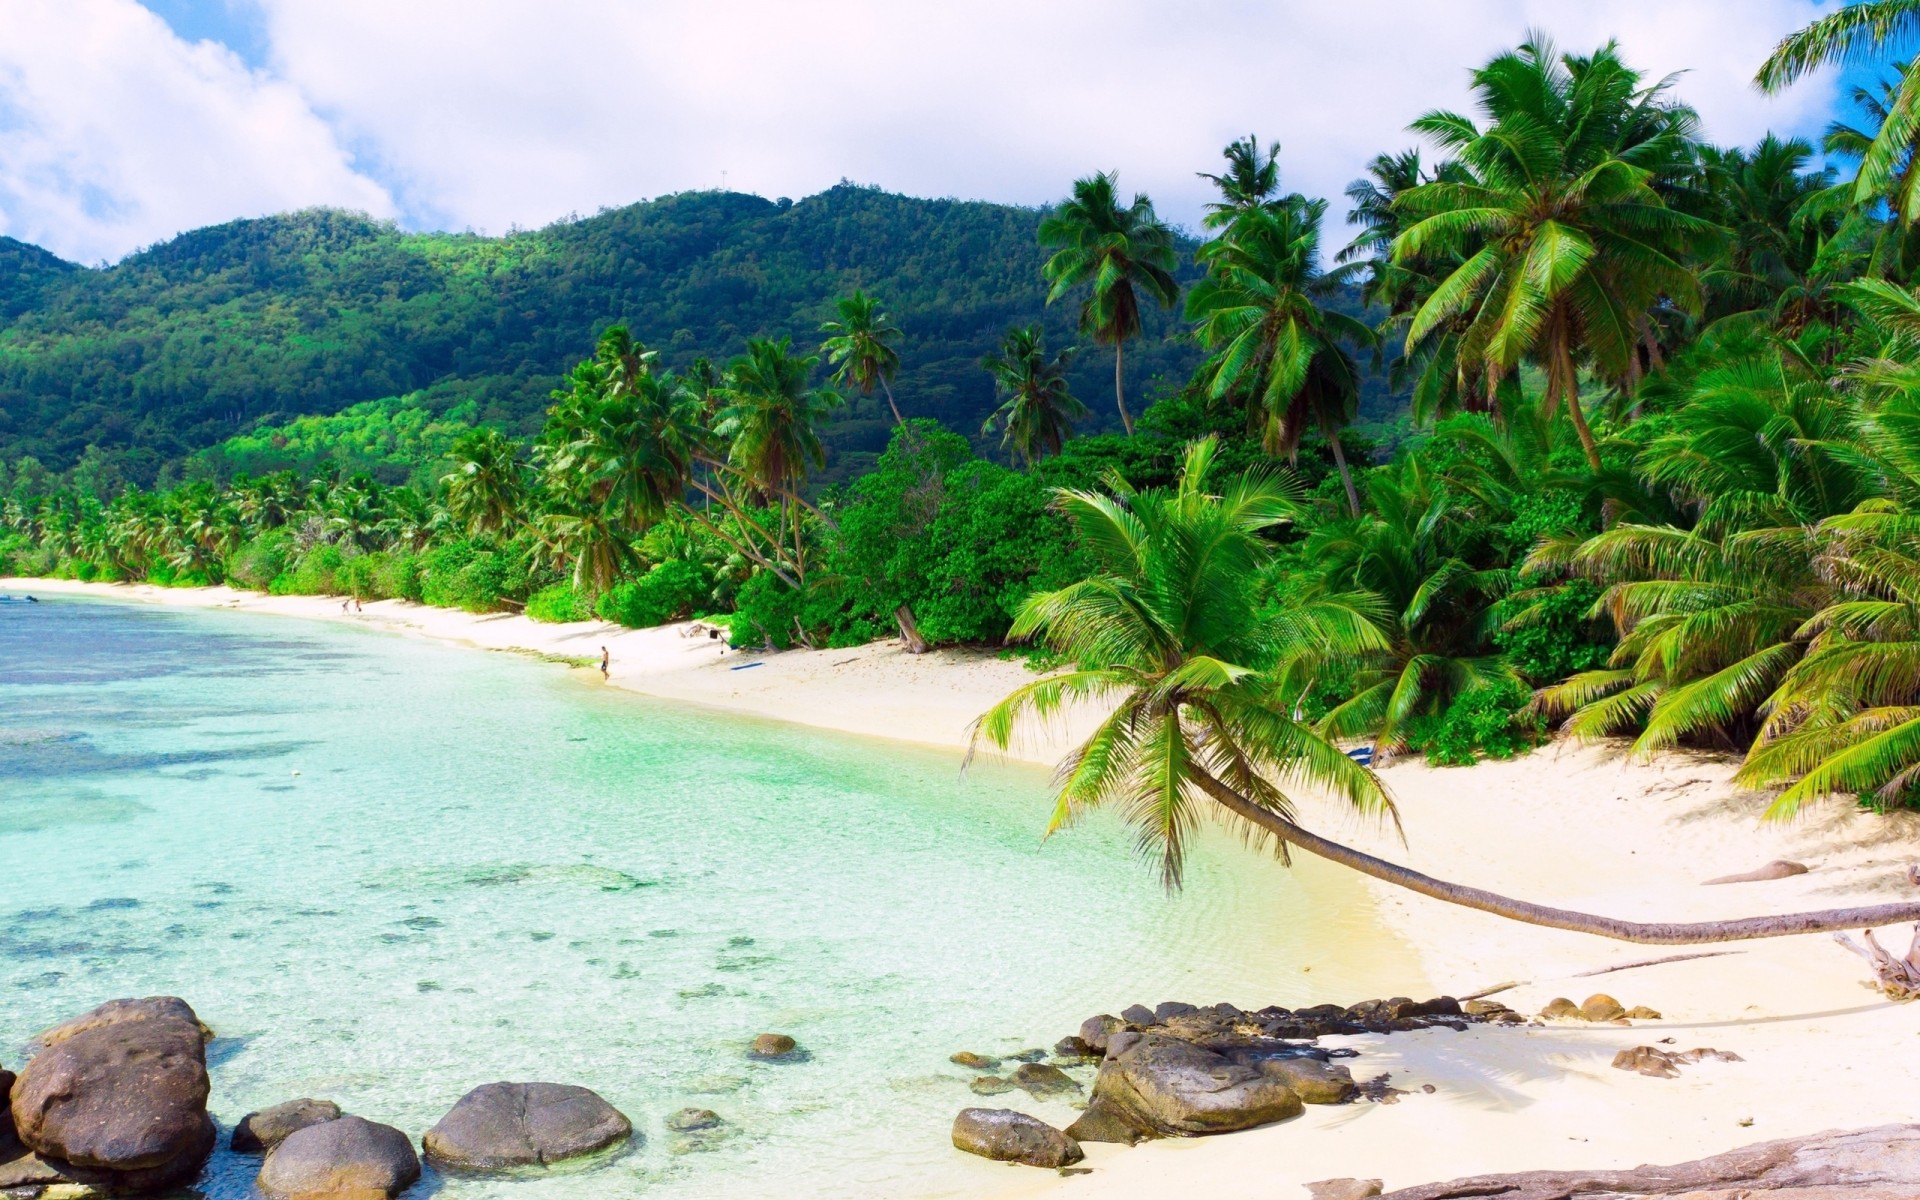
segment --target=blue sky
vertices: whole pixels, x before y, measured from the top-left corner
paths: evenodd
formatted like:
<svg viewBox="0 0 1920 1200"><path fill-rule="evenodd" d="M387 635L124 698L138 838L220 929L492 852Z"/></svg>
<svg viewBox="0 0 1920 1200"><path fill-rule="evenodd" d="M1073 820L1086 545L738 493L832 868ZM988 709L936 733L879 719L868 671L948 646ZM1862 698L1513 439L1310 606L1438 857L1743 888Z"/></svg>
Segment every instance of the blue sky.
<svg viewBox="0 0 1920 1200"><path fill-rule="evenodd" d="M1830 72L1771 99L1750 88L1752 72L1776 39L1833 6L1798 0L1172 0L216 0L8 0L8 35L0 50L0 231L82 262L110 261L190 227L319 204L359 209L417 228L505 231L681 190L728 186L771 196L806 196L845 177L907 193L1040 204L1062 195L1075 175L1112 168L1177 222L1195 224L1221 145L1250 131L1281 142L1287 186L1334 198L1372 155L1414 144L1405 124L1428 108L1466 106L1466 69L1540 26L1565 49L1586 51L1612 36L1651 76L1686 69L1680 88L1718 141L1749 142L1768 129L1816 135L1837 110L1841 82Z"/></svg>

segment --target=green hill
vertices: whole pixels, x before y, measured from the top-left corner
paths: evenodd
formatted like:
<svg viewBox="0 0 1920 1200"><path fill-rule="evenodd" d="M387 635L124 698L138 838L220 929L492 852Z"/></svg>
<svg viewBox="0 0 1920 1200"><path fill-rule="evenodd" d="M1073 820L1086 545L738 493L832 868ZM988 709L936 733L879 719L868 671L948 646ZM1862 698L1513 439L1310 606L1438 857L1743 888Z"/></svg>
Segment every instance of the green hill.
<svg viewBox="0 0 1920 1200"><path fill-rule="evenodd" d="M74 463L89 445L128 478L148 484L198 449L303 415L336 413L356 403L408 395L434 413L449 409L520 432L532 430L560 373L581 357L604 326L622 321L679 366L702 354L722 362L751 334L787 332L810 345L834 298L859 286L882 297L904 334L897 394L904 409L972 435L992 405L991 384L977 362L1009 324L1043 319L1060 345L1073 340L1074 304L1045 308L1035 210L987 203L916 199L845 184L797 203L715 191L681 194L505 237L407 233L356 214L319 210L194 230L101 270L75 266L26 244L0 238L0 462L31 454L56 471ZM1135 411L1157 390L1154 381L1183 382L1199 357L1176 320L1156 314L1149 336L1127 354ZM867 400L842 411L829 436L837 452L879 450L887 432L883 406ZM1110 358L1103 352L1083 358L1076 387L1093 410L1112 423Z"/></svg>

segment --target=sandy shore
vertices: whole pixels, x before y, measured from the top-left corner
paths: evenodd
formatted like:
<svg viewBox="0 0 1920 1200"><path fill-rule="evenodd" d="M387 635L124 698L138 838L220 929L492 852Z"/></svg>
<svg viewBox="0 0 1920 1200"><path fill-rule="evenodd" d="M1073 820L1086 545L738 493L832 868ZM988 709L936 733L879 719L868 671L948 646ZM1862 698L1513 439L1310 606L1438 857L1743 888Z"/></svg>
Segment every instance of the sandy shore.
<svg viewBox="0 0 1920 1200"><path fill-rule="evenodd" d="M1920 1009L1888 1003L1864 984L1864 966L1823 935L1738 944L1727 955L1582 977L1581 973L1678 952L1523 926L1381 887L1379 908L1418 951L1419 962L1381 965L1369 992L1393 995L1421 976L1458 995L1516 981L1500 998L1522 1011L1603 991L1666 1016L1628 1028L1575 1023L1355 1038L1361 1070L1388 1071L1409 1095L1396 1104L1311 1109L1298 1121L1222 1138L1089 1148L1090 1175L1009 1172L1004 1196L1124 1200L1185 1194L1227 1198L1305 1200L1305 1182L1340 1176L1383 1178L1389 1188L1472 1173L1547 1167L1626 1166L1699 1157L1760 1139L1920 1119ZM1406 845L1310 801L1302 809L1310 824L1427 871L1528 899L1629 918L1694 920L1882 901L1910 894L1903 874L1920 830L1914 817L1874 818L1834 802L1787 826L1760 823L1764 800L1732 789L1732 762L1678 754L1634 765L1609 748L1551 746L1519 761L1443 771L1408 762L1383 772L1401 809ZM0 580L0 592L69 592L338 620L484 647L596 660L603 644L614 656L611 683L647 694L860 734L960 748L975 715L1031 676L1021 664L954 651L911 657L894 645L764 656L735 654L671 630L631 631L596 623L560 626L382 602L342 615L338 600L266 597L223 589L169 589ZM1670 1038L1676 1050L1704 1046L1736 1052L1744 1062L1699 1064L1677 1079L1653 1079L1610 1068L1616 1050ZM1806 863L1809 874L1774 882L1705 887L1702 880L1757 867L1779 857ZM1023 745L1018 757L1050 763L1064 739ZM1906 931L1890 930L1882 938L1904 947ZM1214 997L1141 997L1209 1003Z"/></svg>

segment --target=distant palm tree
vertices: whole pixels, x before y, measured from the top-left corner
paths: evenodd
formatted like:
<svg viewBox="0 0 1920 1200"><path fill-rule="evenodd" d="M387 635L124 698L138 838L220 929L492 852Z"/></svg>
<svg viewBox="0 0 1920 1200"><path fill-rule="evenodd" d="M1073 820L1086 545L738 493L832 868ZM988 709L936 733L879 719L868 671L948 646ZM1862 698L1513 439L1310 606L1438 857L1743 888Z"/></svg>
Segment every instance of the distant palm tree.
<svg viewBox="0 0 1920 1200"><path fill-rule="evenodd" d="M892 343L899 338L901 331L892 325L889 315L879 310L879 301L858 291L835 302L840 318L822 323L821 332L829 335L820 347L835 370L830 380L843 388L855 388L863 395L871 395L876 385L883 390L897 427L905 428L905 423L890 388L890 381L898 369L901 360Z"/></svg>
<svg viewBox="0 0 1920 1200"><path fill-rule="evenodd" d="M1295 457L1305 429L1314 427L1328 439L1353 516L1359 516L1360 503L1339 432L1357 413L1360 371L1342 343L1371 349L1378 339L1369 325L1323 306L1339 289L1339 280L1321 272L1320 229L1326 202L1292 197L1287 202L1244 209L1235 215L1223 234L1200 251L1209 273L1190 290L1186 307L1202 345L1213 352L1205 366L1213 399L1236 395L1247 399L1250 426L1259 429L1266 451Z"/></svg>
<svg viewBox="0 0 1920 1200"><path fill-rule="evenodd" d="M1474 181L1426 183L1398 199L1410 222L1394 241L1395 262L1473 251L1426 298L1407 329L1409 351L1434 331L1469 316L1458 354L1479 361L1494 382L1531 360L1544 370L1547 413L1568 412L1592 471L1601 471L1599 452L1578 396L1582 364L1605 382L1630 392L1645 368L1642 350L1655 345L1649 313L1660 304L1698 315L1704 298L1688 260L1718 238L1713 223L1668 206L1663 191L1694 172L1697 116L1666 98L1668 82L1645 87L1610 44L1588 57L1561 56L1541 34L1474 72L1474 91L1490 123L1484 129L1463 115L1436 111L1413 124L1470 169Z"/></svg>
<svg viewBox="0 0 1920 1200"><path fill-rule="evenodd" d="M478 427L459 436L451 449L455 468L441 479L447 507L451 517L473 537L481 538L499 535L517 523L527 495L517 442L492 427Z"/></svg>
<svg viewBox="0 0 1920 1200"><path fill-rule="evenodd" d="M983 435L1001 430L1001 445L1018 453L1028 465L1049 454L1057 454L1072 435L1074 423L1089 415L1085 406L1071 394L1066 372L1076 351L1071 347L1049 357L1045 347L1043 330L1039 323L1008 330L997 353L986 356L981 363L996 380L997 390L1005 399L981 426Z"/></svg>
<svg viewBox="0 0 1920 1200"><path fill-rule="evenodd" d="M794 354L789 336L750 339L746 353L730 361L719 396L722 406L713 431L728 444L726 464L763 498L776 504L793 540L795 575L804 580L799 491L810 471L825 465L826 455L818 427L843 400L835 391L812 386L810 378L820 359L815 355Z"/></svg>
<svg viewBox="0 0 1920 1200"><path fill-rule="evenodd" d="M1196 174L1215 185L1221 194L1221 200L1207 204L1208 215L1202 221L1210 229L1226 226L1241 212L1264 205L1276 197L1280 184L1278 160L1281 145L1274 141L1263 152L1255 135L1249 134L1246 138L1232 142L1221 152L1228 163L1227 170L1219 175L1202 172Z"/></svg>
<svg viewBox="0 0 1920 1200"><path fill-rule="evenodd" d="M1072 198L1042 220L1038 232L1042 245L1055 250L1042 269L1050 285L1049 304L1084 284L1090 291L1081 308L1081 329L1097 343L1115 347L1115 400L1125 430L1130 436L1133 424L1124 399L1124 342L1142 333L1141 294L1169 309L1178 299L1177 256L1173 231L1156 217L1151 201L1140 193L1124 209L1117 198L1115 173L1102 173L1074 182Z"/></svg>
<svg viewBox="0 0 1920 1200"><path fill-rule="evenodd" d="M1351 814L1392 820L1395 811L1379 779L1305 724L1291 717L1293 694L1274 668L1302 646L1359 654L1385 643L1379 632L1344 605L1296 605L1266 617L1253 583L1273 557L1265 534L1298 510L1291 490L1272 476L1249 475L1214 493L1205 485L1216 447L1210 439L1189 448L1177 488L1108 496L1064 490L1055 495L1097 567L1092 578L1030 597L1014 620L1012 637L1040 636L1077 666L1019 688L977 720L974 736L1005 749L1023 720L1054 717L1069 705L1099 705L1107 714L1055 772L1052 830L1060 830L1094 808L1116 806L1134 829L1139 849L1159 859L1163 881L1178 886L1192 838L1209 809L1281 851L1302 850L1423 895L1523 922L1636 942L1687 944L1872 927L1920 917L1920 902L1687 924L1632 922L1542 906L1432 877L1324 838L1298 824L1291 787L1321 792Z"/></svg>

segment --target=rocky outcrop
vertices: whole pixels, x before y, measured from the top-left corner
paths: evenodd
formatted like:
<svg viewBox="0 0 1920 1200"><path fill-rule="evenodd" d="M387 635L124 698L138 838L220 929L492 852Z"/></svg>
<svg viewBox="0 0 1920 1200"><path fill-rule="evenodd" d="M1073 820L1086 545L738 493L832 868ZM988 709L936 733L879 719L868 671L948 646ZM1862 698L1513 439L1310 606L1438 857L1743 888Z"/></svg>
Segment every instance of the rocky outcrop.
<svg viewBox="0 0 1920 1200"><path fill-rule="evenodd" d="M1804 1137L1760 1143L1708 1158L1671 1166L1644 1166L1628 1170L1559 1172L1541 1171L1467 1178L1393 1191L1383 1200L1448 1200L1497 1196L1504 1200L1642 1200L1649 1197L1693 1195L1702 1200L1765 1200L1771 1192L1797 1200L1883 1200L1920 1195L1920 1125L1892 1125L1854 1131L1831 1131Z"/></svg>
<svg viewBox="0 0 1920 1200"><path fill-rule="evenodd" d="M491 1171L547 1165L604 1151L627 1142L633 1130L629 1119L588 1088L560 1084L499 1082L483 1085L467 1093L422 1139L428 1162L449 1171Z"/></svg>
<svg viewBox="0 0 1920 1200"><path fill-rule="evenodd" d="M35 1175L39 1183L74 1182L110 1194L157 1190L191 1180L212 1150L216 1132L205 1107L209 1090L203 1027L184 1001L167 997L112 1002L38 1036L41 1048L22 1070L10 1090L14 1134L35 1161L8 1163L8 1176Z"/></svg>
<svg viewBox="0 0 1920 1200"><path fill-rule="evenodd" d="M1123 1033L1112 1036L1094 1085L1089 1112L1099 1123L1130 1128L1142 1136L1187 1136L1235 1131L1298 1116L1302 1110L1301 1099L1278 1077L1240 1063L1203 1046L1168 1035Z"/></svg>
<svg viewBox="0 0 1920 1200"><path fill-rule="evenodd" d="M398 1129L354 1116L345 1116L293 1132L268 1153L257 1178L260 1191L271 1200L369 1200L376 1196L393 1197L420 1178L421 1164L407 1135Z"/></svg>
<svg viewBox="0 0 1920 1200"><path fill-rule="evenodd" d="M343 1111L332 1101L301 1098L246 1114L234 1128L230 1141L231 1150L241 1153L264 1153L298 1130L340 1118Z"/></svg>
<svg viewBox="0 0 1920 1200"><path fill-rule="evenodd" d="M1071 1165L1084 1159L1084 1152L1073 1138L1036 1118L1011 1110L968 1108L956 1117L951 1134L953 1145L958 1149L994 1160L1055 1169Z"/></svg>

